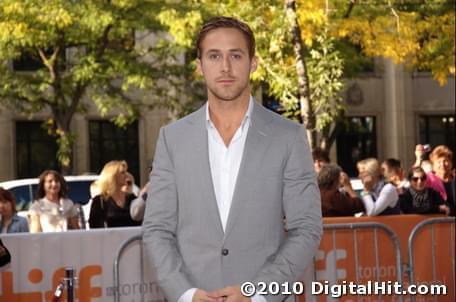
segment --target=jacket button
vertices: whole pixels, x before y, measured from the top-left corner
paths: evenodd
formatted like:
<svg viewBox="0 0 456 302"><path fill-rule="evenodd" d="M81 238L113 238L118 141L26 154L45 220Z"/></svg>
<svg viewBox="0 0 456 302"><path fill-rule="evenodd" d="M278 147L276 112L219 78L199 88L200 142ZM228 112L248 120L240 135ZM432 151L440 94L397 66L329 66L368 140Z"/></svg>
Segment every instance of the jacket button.
<svg viewBox="0 0 456 302"><path fill-rule="evenodd" d="M222 249L221 253L223 256L227 256L229 254L229 250L225 248L223 249Z"/></svg>

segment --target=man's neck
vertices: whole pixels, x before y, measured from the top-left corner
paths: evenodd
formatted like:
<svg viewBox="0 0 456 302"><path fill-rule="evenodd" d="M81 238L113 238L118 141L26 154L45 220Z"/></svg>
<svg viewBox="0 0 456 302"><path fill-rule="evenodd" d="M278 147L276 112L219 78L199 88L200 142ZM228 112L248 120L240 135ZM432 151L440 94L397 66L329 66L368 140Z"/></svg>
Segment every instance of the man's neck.
<svg viewBox="0 0 456 302"><path fill-rule="evenodd" d="M250 97L238 101L212 101L212 103L210 98L208 102L209 110L209 116L211 120L224 142L225 146L229 146L232 139L237 129L240 127L249 106Z"/></svg>
<svg viewBox="0 0 456 302"><path fill-rule="evenodd" d="M239 100L229 101L223 101L211 99L208 100L209 112L210 119L218 130L225 129L237 129L240 125L247 111L249 106L250 96L248 96Z"/></svg>

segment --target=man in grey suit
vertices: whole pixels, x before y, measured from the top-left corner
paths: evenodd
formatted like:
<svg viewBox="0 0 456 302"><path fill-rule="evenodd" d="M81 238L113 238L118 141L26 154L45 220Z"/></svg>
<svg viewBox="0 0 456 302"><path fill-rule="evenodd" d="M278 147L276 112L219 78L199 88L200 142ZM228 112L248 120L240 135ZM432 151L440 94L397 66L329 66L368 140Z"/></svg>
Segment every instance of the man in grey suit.
<svg viewBox="0 0 456 302"><path fill-rule="evenodd" d="M288 297L283 294L270 294L268 290L246 293L245 282L251 282L258 289L260 284L292 285L311 262L321 237L322 227L320 197L305 132L302 127L258 105L250 94L250 73L256 70L255 40L248 25L233 18L217 17L207 22L200 31L196 44L198 57L198 70L203 75L207 87L208 101L201 109L161 129L155 154L143 227L143 238L147 253L159 283L168 301L174 302L197 301L281 301Z"/></svg>

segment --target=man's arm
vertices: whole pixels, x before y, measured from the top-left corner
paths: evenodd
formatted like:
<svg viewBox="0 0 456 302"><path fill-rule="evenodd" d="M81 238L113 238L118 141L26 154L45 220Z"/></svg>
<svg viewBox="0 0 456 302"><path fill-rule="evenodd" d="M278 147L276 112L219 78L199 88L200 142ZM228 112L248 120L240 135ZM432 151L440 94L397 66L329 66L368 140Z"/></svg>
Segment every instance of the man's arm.
<svg viewBox="0 0 456 302"><path fill-rule="evenodd" d="M134 221L138 221L140 222L144 218L145 206L145 201L142 196L139 196L131 202L130 211L130 216Z"/></svg>
<svg viewBox="0 0 456 302"><path fill-rule="evenodd" d="M178 301L181 296L189 289L193 287L190 282L186 274L186 269L177 247L176 237L177 219L177 195L173 164L168 147L164 129L162 128L159 135L153 164L154 168L151 174L150 181L151 184L148 189L147 203L143 224L143 240L145 247L147 257L152 266L158 282L168 301Z"/></svg>
<svg viewBox="0 0 456 302"><path fill-rule="evenodd" d="M254 283L261 281L268 282L293 282L303 273L305 269L312 261L315 253L319 245L322 233L322 225L321 202L319 189L317 185L310 152L307 141L305 132L303 128L299 127L296 132L295 138L285 166L283 184L283 207L286 218L286 228L288 232L286 239L282 244L276 254L267 261L256 275ZM276 296L267 296L266 301L281 301L284 297Z"/></svg>

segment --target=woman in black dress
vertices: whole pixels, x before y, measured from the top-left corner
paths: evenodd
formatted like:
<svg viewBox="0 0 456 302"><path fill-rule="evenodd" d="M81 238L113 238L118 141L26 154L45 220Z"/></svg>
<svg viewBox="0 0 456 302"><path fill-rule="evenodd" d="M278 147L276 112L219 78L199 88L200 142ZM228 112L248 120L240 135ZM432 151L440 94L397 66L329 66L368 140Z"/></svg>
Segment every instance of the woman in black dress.
<svg viewBox="0 0 456 302"><path fill-rule="evenodd" d="M130 217L130 208L131 202L137 197L133 194L124 192L121 187L126 184L127 178L127 171L128 167L126 161L109 161L104 167L100 175L100 177L95 184L100 193L100 194L94 197L92 202L89 219L90 228L117 227L137 226L141 225L141 222L135 221Z"/></svg>

